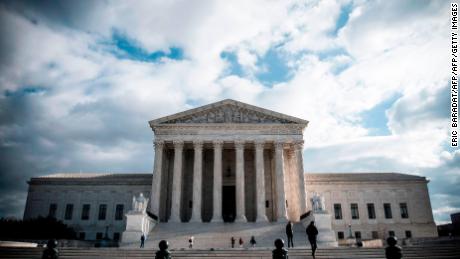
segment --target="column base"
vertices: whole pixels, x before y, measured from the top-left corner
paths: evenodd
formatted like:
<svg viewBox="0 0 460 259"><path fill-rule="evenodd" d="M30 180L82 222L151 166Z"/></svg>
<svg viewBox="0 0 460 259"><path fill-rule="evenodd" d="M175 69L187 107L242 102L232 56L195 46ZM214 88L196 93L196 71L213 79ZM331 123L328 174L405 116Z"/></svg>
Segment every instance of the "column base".
<svg viewBox="0 0 460 259"><path fill-rule="evenodd" d="M213 223L220 223L224 222L221 216L213 217L215 216L213 216L210 222Z"/></svg>
<svg viewBox="0 0 460 259"><path fill-rule="evenodd" d="M194 218L192 218L188 221L191 223L201 223L204 222L200 219Z"/></svg>
<svg viewBox="0 0 460 259"><path fill-rule="evenodd" d="M276 222L278 222L285 223L289 221L286 217L281 217L277 219Z"/></svg>
<svg viewBox="0 0 460 259"><path fill-rule="evenodd" d="M234 222L241 223L245 223L247 222L247 218L243 215L240 215L239 217L238 215Z"/></svg>
<svg viewBox="0 0 460 259"><path fill-rule="evenodd" d="M266 215L261 215L263 216L259 216L256 218L256 222L268 222L268 219Z"/></svg>

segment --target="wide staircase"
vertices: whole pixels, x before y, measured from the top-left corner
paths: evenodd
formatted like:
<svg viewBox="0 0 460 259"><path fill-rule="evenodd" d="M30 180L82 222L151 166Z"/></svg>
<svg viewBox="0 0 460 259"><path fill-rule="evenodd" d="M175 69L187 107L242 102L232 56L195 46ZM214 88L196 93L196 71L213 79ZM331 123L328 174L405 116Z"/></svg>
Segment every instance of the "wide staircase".
<svg viewBox="0 0 460 259"><path fill-rule="evenodd" d="M188 240L192 235L194 238L194 243L193 248L200 249L208 249L231 248L231 238L235 238L235 248L239 247L239 239L242 238L245 247L250 246L249 241L253 235L257 243L255 247L273 247L274 240L278 238L282 238L286 240L285 229L285 223L277 223L271 222L269 223L162 223L158 224L148 236L144 247L151 248L157 248L160 240L168 240L171 249L177 249L188 248L189 244ZM293 225L294 231L294 245L301 247L306 247L306 240L305 229L299 222ZM123 247L130 247L134 248L139 246L139 241L131 244L124 244Z"/></svg>
<svg viewBox="0 0 460 259"><path fill-rule="evenodd" d="M60 259L126 259L132 258L139 259L150 259L154 258L155 249L147 248L142 249L136 248L60 248ZM171 250L174 259L182 259L214 258L218 259L233 258L267 259L271 258L271 249L267 248L246 248L242 249L237 248L233 249L212 250L188 249ZM404 259L410 259L432 258L435 259L456 259L460 258L460 246L458 244L452 244L420 246L413 246L403 247ZM384 259L384 248L348 248L344 247L334 248L322 248L320 247L317 252L316 259ZM0 258L23 259L39 259L44 248L0 248ZM311 259L310 250L305 248L289 249L289 259Z"/></svg>

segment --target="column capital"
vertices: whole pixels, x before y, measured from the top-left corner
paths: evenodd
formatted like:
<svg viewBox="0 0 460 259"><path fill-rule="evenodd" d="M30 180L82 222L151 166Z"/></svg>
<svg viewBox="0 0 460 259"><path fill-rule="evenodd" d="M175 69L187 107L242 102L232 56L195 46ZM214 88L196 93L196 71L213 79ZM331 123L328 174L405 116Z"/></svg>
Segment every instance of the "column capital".
<svg viewBox="0 0 460 259"><path fill-rule="evenodd" d="M283 149L285 144L285 143L284 141L276 140L275 142L274 140L274 145L276 149Z"/></svg>
<svg viewBox="0 0 460 259"><path fill-rule="evenodd" d="M193 143L194 149L202 149L203 147L204 142L200 140L194 140Z"/></svg>
<svg viewBox="0 0 460 259"><path fill-rule="evenodd" d="M221 140L216 140L212 142L213 144L214 149L222 149L224 142Z"/></svg>
<svg viewBox="0 0 460 259"><path fill-rule="evenodd" d="M300 141L295 141L293 144L295 149L297 150L301 150L303 149L304 141L302 140L298 140Z"/></svg>
<svg viewBox="0 0 460 259"><path fill-rule="evenodd" d="M184 144L184 142L180 140L177 140L173 141L174 148L177 149L182 149Z"/></svg>
<svg viewBox="0 0 460 259"><path fill-rule="evenodd" d="M165 143L163 140L154 140L153 143L154 147L163 148L163 147Z"/></svg>
<svg viewBox="0 0 460 259"><path fill-rule="evenodd" d="M254 142L256 149L263 149L265 145L266 141L262 140L257 140Z"/></svg>
<svg viewBox="0 0 460 259"><path fill-rule="evenodd" d="M238 149L244 149L245 141L241 140L237 140L235 141L234 142L235 148Z"/></svg>

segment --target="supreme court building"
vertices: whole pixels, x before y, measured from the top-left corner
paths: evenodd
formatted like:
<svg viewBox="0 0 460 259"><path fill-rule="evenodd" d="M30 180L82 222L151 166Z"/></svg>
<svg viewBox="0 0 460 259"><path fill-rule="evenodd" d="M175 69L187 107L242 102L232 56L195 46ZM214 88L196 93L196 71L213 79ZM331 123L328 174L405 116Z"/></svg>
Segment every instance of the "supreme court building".
<svg viewBox="0 0 460 259"><path fill-rule="evenodd" d="M428 194L428 182L425 177L394 173L330 173L326 174L305 172L303 163L304 129L308 126L308 121L229 99L150 121L149 124L154 133L154 165L153 174L80 174L63 173L33 178L29 181L29 191L24 217L52 216L75 228L82 239L94 240L102 237L104 232L114 239L119 239L126 227L126 213L133 209L132 198L142 193L149 198L148 212L157 225L152 232L164 225L179 223L235 224L254 223L276 224L290 221L299 222L302 216L311 210L310 198L313 193L323 196L326 212L332 215L332 228L339 240L344 238L351 225L355 235L365 239L385 238L389 235L411 238L416 237L431 237L437 235Z"/></svg>

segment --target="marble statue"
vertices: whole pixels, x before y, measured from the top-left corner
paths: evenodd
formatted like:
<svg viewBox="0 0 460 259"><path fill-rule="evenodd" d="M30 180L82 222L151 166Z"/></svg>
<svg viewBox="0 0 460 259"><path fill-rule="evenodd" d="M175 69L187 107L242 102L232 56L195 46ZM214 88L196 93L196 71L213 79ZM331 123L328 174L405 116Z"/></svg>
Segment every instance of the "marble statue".
<svg viewBox="0 0 460 259"><path fill-rule="evenodd" d="M312 206L312 211L315 212L324 212L325 210L325 204L324 197L320 196L319 194L315 192L310 200L311 200Z"/></svg>
<svg viewBox="0 0 460 259"><path fill-rule="evenodd" d="M132 211L136 212L140 212L144 213L146 211L149 200L149 199L144 197L143 193L139 193L141 194L137 197L133 196L132 207Z"/></svg>

